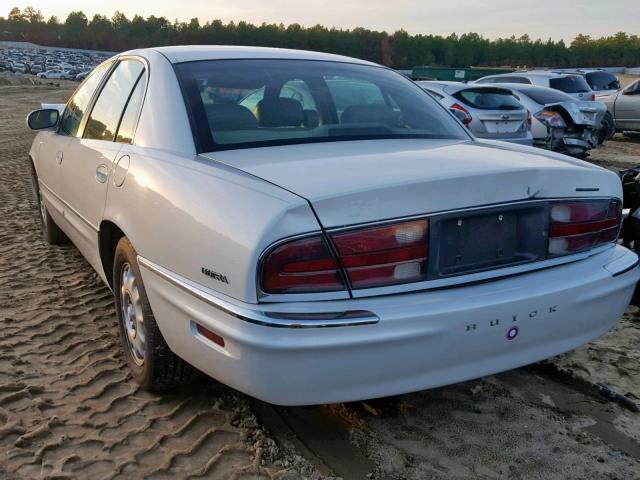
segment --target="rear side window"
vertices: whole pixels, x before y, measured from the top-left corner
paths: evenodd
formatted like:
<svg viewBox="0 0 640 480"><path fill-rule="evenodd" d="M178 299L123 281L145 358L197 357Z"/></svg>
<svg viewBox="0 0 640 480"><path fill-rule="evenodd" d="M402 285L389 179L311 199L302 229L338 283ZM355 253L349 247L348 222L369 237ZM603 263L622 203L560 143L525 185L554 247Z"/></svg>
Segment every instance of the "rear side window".
<svg viewBox="0 0 640 480"><path fill-rule="evenodd" d="M525 77L513 76L501 76L499 77L492 77L478 80L477 83L514 83L531 84L530 80Z"/></svg>
<svg viewBox="0 0 640 480"><path fill-rule="evenodd" d="M591 87L595 91L612 90L616 90L620 88L620 83L617 78L613 74L606 72L591 72L586 74L586 78L587 82Z"/></svg>
<svg viewBox="0 0 640 480"><path fill-rule="evenodd" d="M119 63L105 84L97 100L87 123L83 138L113 141L125 106L136 83L144 69L143 63L133 60L124 60Z"/></svg>
<svg viewBox="0 0 640 480"><path fill-rule="evenodd" d="M76 136L81 122L85 114L87 108L95 91L105 74L111 66L111 63L104 63L97 67L85 81L80 86L69 101L62 116L58 133L70 136Z"/></svg>
<svg viewBox="0 0 640 480"><path fill-rule="evenodd" d="M138 117L143 100L146 84L146 74L144 71L139 78L128 102L120 122L120 125L117 131L116 141L122 143L132 143Z"/></svg>
<svg viewBox="0 0 640 480"><path fill-rule="evenodd" d="M430 94L435 98L438 100L442 100L444 97L443 95L433 90L428 89L424 88L424 90Z"/></svg>
<svg viewBox="0 0 640 480"><path fill-rule="evenodd" d="M468 106L478 109L485 110L518 110L524 108L511 93L505 90L499 89L470 89L468 90L463 90L453 94L455 98Z"/></svg>
<svg viewBox="0 0 640 480"><path fill-rule="evenodd" d="M517 77L513 76L515 77L507 77L504 79L508 82L526 84L531 84L531 82L528 78L524 77Z"/></svg>
<svg viewBox="0 0 640 480"><path fill-rule="evenodd" d="M567 94L558 90L549 89L547 90L540 90L531 88L527 89L520 89L521 92L529 97L536 102L543 105L568 101L574 101L574 98Z"/></svg>
<svg viewBox="0 0 640 480"><path fill-rule="evenodd" d="M580 75L571 75L563 77L555 78L550 79L550 87L567 93L586 93L592 90L591 89L585 79Z"/></svg>

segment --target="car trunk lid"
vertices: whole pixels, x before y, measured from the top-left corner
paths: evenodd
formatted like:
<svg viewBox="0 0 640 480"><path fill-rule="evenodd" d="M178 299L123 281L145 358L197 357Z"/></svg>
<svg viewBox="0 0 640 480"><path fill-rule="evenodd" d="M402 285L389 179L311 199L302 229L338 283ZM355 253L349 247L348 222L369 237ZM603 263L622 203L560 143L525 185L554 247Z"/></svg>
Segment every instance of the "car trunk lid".
<svg viewBox="0 0 640 480"><path fill-rule="evenodd" d="M525 137L527 130L527 111L523 109L522 110L504 111L498 110L478 111L478 119L481 123L484 131L489 135L496 136L502 136L506 134L519 134Z"/></svg>
<svg viewBox="0 0 640 480"><path fill-rule="evenodd" d="M575 196L619 196L617 177L612 173L588 163L551 153L499 142L411 139L350 141L231 150L202 154L207 158L226 164L277 185L306 199L311 203L323 227L331 228L423 214L499 204L529 199ZM609 182L609 175L617 179Z"/></svg>
<svg viewBox="0 0 640 480"><path fill-rule="evenodd" d="M563 112L570 117L572 123L576 125L581 125L594 128L598 128L606 111L604 104L598 102L584 101L576 101L572 102L568 101L545 105L545 110L556 111Z"/></svg>

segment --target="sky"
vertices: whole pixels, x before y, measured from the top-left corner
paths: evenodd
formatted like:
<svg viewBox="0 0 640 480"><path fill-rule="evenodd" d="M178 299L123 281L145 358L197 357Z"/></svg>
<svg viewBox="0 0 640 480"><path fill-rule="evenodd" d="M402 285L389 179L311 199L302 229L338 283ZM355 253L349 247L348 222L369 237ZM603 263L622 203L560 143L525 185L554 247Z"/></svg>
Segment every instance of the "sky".
<svg viewBox="0 0 640 480"><path fill-rule="evenodd" d="M492 39L527 34L532 38L572 40L579 33L597 37L611 35L619 31L640 34L640 0L408 0L100 0L0 0L0 15L6 17L13 6L23 8L30 5L41 11L46 18L56 14L62 22L71 11L82 10L90 19L96 12L111 17L116 10L123 11L130 19L134 14L163 16L172 21L177 18L183 22L197 16L202 24L208 20L220 19L225 22L242 20L252 23L297 23L307 26L319 24L329 27L349 28L360 27L391 32L402 28L412 34L440 34L475 32Z"/></svg>

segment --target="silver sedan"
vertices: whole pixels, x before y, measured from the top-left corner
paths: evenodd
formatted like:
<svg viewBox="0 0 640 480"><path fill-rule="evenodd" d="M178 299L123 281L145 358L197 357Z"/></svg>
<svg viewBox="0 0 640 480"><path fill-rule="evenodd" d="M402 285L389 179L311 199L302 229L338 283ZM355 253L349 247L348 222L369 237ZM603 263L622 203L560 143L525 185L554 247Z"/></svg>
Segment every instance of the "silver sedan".
<svg viewBox="0 0 640 480"><path fill-rule="evenodd" d="M482 138L506 141L526 145L532 145L534 140L531 131L531 114L517 99L510 90L492 86L469 85L458 82L448 82L418 81L418 85L437 99L456 115L475 136Z"/></svg>

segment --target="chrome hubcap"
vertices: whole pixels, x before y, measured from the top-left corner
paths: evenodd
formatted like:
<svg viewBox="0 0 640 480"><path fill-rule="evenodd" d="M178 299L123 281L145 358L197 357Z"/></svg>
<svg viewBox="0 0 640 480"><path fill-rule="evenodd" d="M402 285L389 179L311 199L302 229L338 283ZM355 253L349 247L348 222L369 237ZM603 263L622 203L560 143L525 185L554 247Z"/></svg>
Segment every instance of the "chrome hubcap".
<svg viewBox="0 0 640 480"><path fill-rule="evenodd" d="M46 221L46 207L43 200L41 195L39 195L39 202L41 218L43 223L47 222Z"/></svg>
<svg viewBox="0 0 640 480"><path fill-rule="evenodd" d="M144 318L139 288L133 270L129 264L125 263L122 268L121 273L121 277L120 300L122 317L124 324L127 341L131 355L136 364L140 365L144 364L145 350Z"/></svg>

